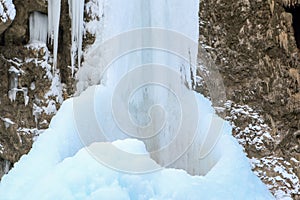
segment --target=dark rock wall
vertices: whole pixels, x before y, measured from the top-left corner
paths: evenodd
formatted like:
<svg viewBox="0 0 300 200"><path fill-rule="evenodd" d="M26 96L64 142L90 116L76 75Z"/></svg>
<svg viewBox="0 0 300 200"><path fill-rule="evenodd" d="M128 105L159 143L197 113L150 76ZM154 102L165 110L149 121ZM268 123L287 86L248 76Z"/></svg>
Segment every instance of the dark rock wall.
<svg viewBox="0 0 300 200"><path fill-rule="evenodd" d="M43 111L33 114L37 111L36 107L40 108L47 107L50 101L54 100L56 108L59 109L59 103L56 96L52 96L46 97L45 95L50 89L52 79L48 76L50 72L55 75L51 69L44 67L41 63L45 62L51 65L51 61L47 54L52 51L52 47L49 43L47 47L35 48L30 48L26 47L29 41L29 16L33 11L37 11L47 14L47 1L43 0L14 0L16 11L16 16L14 20L4 25L0 24L4 29L1 35L0 50L0 132L0 177L7 172L7 167L10 168L22 155L27 153L30 149L35 136L41 133L41 130L46 129L54 113L47 113ZM62 0L58 54L58 64L60 79L64 86L64 90L63 99L73 94L74 88L74 78L71 76L70 61L71 34L70 29L71 25L69 15L68 0ZM12 66L23 72L18 77L18 88L28 88L29 103L25 106L24 94L18 91L15 101L10 100L8 94L11 77L8 69ZM9 119L14 123L8 126L5 122L5 118ZM31 87L34 82L34 88Z"/></svg>

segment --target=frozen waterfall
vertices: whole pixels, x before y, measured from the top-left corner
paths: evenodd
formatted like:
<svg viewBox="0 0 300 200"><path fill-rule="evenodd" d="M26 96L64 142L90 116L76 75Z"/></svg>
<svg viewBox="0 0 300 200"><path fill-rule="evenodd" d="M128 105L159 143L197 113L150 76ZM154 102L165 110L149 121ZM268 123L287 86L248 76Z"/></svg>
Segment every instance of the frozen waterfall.
<svg viewBox="0 0 300 200"><path fill-rule="evenodd" d="M115 119L119 114L107 109L113 107L108 103L100 100L98 109L104 112L96 118L106 134L112 134L109 138L113 140L126 137L130 131L133 135L146 134L147 130L150 135L157 131L156 136L151 138L141 139L145 144L152 158L163 166L185 169L191 174L206 174L214 165L220 157L217 141L207 142L206 134L212 135L216 132L221 132L223 128L223 121L212 115L200 112L202 116L194 115L192 111L200 109L196 106L190 111L184 110L190 108L184 104L192 105L192 91L187 91L185 95L191 98L190 102L178 98L177 92L182 93L181 87L192 87L192 74L195 75L195 68L197 61L199 27L198 26L198 10L199 4L198 0L183 1L179 0L170 1L152 0L143 1L133 0L129 5L124 1L117 0L103 1L100 12L104 13L102 33L97 36L96 43L88 50L83 65L78 74L79 79L78 90L101 81L110 91L107 96L112 102L118 92L123 99L125 105L127 101L129 106L122 111L122 102L117 105L119 112L130 112L128 116L122 116L121 122ZM163 87L154 84L142 85L139 89L132 91L133 82L141 83L145 80L151 81L166 81ZM149 65L149 68L140 73L127 82L121 83L123 78L127 76L130 72L138 70L142 65ZM176 79L177 83L172 83L171 76L172 72L181 74L181 78ZM152 110L154 105L158 105L164 111ZM204 159L202 151L209 151ZM153 65L162 65L159 68L152 69ZM159 112L153 113L151 120L148 115L153 111ZM131 126L130 130L118 126ZM208 124L197 129L198 124ZM144 128L140 126L151 126L151 130ZM175 138L173 145L168 144ZM112 128L115 133L109 133ZM177 158L171 162L170 158ZM106 122L109 116L110 123ZM121 84L122 90L118 90ZM214 124L210 127L212 120ZM87 130L80 130L86 133ZM161 71L166 67L166 71ZM156 80L161 78L166 80ZM159 122L164 120L164 124ZM130 96L133 91L134 95ZM189 143L193 140L193 144ZM213 149L210 145L214 145Z"/></svg>
<svg viewBox="0 0 300 200"><path fill-rule="evenodd" d="M231 125L216 115L210 100L192 90L197 62L199 27L198 11L199 5L198 0L129 0L90 0L90 4L99 17L99 21L95 22L96 40L94 44L84 51L84 61L76 76L78 80L78 96L65 101L51 122L49 128L38 137L28 155L24 155L9 173L0 182L0 198L32 200L45 199L131 199L135 200L154 199L194 200L201 199L273 199L266 187L252 172L248 161L241 147L231 134ZM80 60L82 17L82 1L73 0L71 4L72 28L72 51L77 52ZM60 5L60 0L49 0L49 33L56 47L59 15L54 8ZM54 59L56 55L54 47Z"/></svg>

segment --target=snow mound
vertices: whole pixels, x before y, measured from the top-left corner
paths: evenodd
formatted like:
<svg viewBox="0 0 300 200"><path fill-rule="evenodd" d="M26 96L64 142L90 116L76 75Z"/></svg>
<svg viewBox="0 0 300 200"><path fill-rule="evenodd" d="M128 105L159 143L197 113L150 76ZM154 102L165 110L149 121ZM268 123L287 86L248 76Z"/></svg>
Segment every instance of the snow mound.
<svg viewBox="0 0 300 200"><path fill-rule="evenodd" d="M15 199L81 199L174 199L243 199L274 199L271 195L263 183L252 173L250 165L241 148L235 139L228 133L222 135L220 139L222 155L215 166L204 176L192 176L183 170L179 169L164 168L155 172L142 174L129 174L114 170L101 163L83 146L77 132L73 112L73 99L69 99L63 103L61 108L51 122L50 127L38 138L29 154L22 157L8 175L4 176L0 185L0 190L1 198L6 200ZM116 140L112 144L121 149L133 153L147 153L143 143L135 139ZM149 157L142 162L155 164L153 160ZM208 101L201 95L197 95L198 101ZM103 148L108 142L101 142L96 144ZM129 162L125 159L119 159L123 162ZM102 87L98 86L100 94Z"/></svg>

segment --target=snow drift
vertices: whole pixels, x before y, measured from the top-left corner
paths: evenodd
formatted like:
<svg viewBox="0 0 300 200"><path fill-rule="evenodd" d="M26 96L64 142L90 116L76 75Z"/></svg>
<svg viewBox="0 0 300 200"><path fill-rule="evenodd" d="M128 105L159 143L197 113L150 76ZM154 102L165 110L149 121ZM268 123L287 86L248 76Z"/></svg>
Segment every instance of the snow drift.
<svg viewBox="0 0 300 200"><path fill-rule="evenodd" d="M155 172L137 175L120 172L112 169L102 164L95 159L91 153L84 148L77 132L73 112L73 99L66 100L51 123L50 128L43 133L34 144L32 149L29 154L22 157L9 174L3 177L0 186L1 199L102 199L200 199L273 199L266 187L252 172L248 161L239 145L231 135L229 125L225 130L220 139L222 155L215 166L204 176L191 176L183 170L177 169L169 169L165 168ZM113 142L114 145L122 150L138 154L147 152L142 142L132 139L126 139ZM210 102L201 95L197 94L200 108L212 112ZM105 86L97 86L96 90L98 94L105 95ZM144 162L153 162L149 156ZM104 142L97 145L105 146ZM84 94L77 98L83 98ZM121 162L128 162L126 159ZM81 116L84 118L88 116Z"/></svg>

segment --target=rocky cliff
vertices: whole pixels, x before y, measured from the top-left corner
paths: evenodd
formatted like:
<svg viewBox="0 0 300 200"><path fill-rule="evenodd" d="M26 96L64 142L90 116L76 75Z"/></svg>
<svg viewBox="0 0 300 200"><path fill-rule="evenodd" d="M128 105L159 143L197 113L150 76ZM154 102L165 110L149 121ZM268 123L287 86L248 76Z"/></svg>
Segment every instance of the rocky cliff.
<svg viewBox="0 0 300 200"><path fill-rule="evenodd" d="M43 0L31 0L27 1L19 0L14 1L16 13L14 19L4 20L1 17L0 30L1 35L0 48L0 90L1 94L0 99L0 176L7 172L10 167L24 154L30 150L32 143L35 137L40 134L43 129L47 128L52 116L54 115L64 99L73 93L73 79L71 76L71 72L68 67L70 60L70 20L68 14L67 1L62 1L62 9L58 58L58 69L52 70L52 46L30 41L29 24L29 17L34 12L38 12L42 14L47 14L47 2ZM8 11L5 1L0 1L6 13Z"/></svg>
<svg viewBox="0 0 300 200"><path fill-rule="evenodd" d="M300 153L300 64L299 50L300 46L300 5L297 1L277 0L264 0L240 0L236 1L228 0L202 0L200 4L200 43L218 67L224 83L227 99L231 101L226 103L227 118L234 124L234 133L238 140L243 145L248 156L252 161L253 168L258 175L269 187L278 198L290 194L295 199L299 198L299 181L300 173L299 169Z"/></svg>

